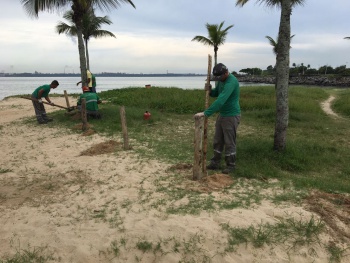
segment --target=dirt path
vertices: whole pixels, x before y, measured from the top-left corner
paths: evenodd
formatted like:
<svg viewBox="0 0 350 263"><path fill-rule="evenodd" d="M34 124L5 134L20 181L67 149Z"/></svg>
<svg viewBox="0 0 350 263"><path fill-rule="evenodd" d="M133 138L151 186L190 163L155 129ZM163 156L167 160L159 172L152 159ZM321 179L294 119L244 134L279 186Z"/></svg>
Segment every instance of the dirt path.
<svg viewBox="0 0 350 263"><path fill-rule="evenodd" d="M324 112L327 114L336 118L341 118L340 116L331 109L331 104L335 98L335 96L331 95L327 100L321 103L321 106Z"/></svg>

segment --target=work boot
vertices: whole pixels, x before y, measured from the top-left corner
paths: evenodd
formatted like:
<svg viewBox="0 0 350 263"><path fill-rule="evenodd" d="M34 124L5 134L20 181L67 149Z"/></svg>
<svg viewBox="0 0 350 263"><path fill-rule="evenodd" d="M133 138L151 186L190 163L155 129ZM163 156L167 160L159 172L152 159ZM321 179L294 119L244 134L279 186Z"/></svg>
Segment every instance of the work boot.
<svg viewBox="0 0 350 263"><path fill-rule="evenodd" d="M222 173L227 174L228 174L234 171L235 167L235 155L229 155L231 156L226 156L225 159L226 164L226 168L222 170Z"/></svg>
<svg viewBox="0 0 350 263"><path fill-rule="evenodd" d="M47 121L43 120L41 120L39 121L38 119L38 124L47 124Z"/></svg>
<svg viewBox="0 0 350 263"><path fill-rule="evenodd" d="M209 165L207 165L207 169L210 170L219 170L220 168L220 164L213 161L210 161Z"/></svg>
<svg viewBox="0 0 350 263"><path fill-rule="evenodd" d="M207 169L212 170L216 170L220 169L221 155L221 153L215 152L214 151L214 155L211 159L209 165L207 165Z"/></svg>
<svg viewBox="0 0 350 263"><path fill-rule="evenodd" d="M49 122L53 121L53 119L48 117L45 112L44 114L41 115L43 116L41 116L44 121Z"/></svg>

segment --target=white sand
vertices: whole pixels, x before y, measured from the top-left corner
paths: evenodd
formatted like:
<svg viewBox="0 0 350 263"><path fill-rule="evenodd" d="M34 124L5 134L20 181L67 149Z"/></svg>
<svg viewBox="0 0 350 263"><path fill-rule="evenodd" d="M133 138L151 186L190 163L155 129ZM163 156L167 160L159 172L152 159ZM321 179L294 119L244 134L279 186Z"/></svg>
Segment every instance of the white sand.
<svg viewBox="0 0 350 263"><path fill-rule="evenodd" d="M170 214L165 211L171 204L167 201L164 205L152 206L156 201L165 199L164 194L156 191L157 178L173 175L168 169L170 165L153 160L144 160L132 151L119 151L115 154L106 154L94 156L80 156L81 152L96 144L109 140L99 135L83 136L47 125L36 125L31 102L20 98L10 98L0 102L1 119L0 185L0 259L4 259L6 255L13 255L19 248L26 249L37 247L45 248L43 254L52 254L54 258L53 262L147 262L291 262L329 262L329 256L325 246L335 238L325 232L321 235L320 244L305 245L294 249L285 244L265 245L261 248L254 248L251 244L238 246L234 252L225 252L228 243L227 234L220 225L227 223L232 227L244 228L265 223L275 224L282 218L291 218L309 220L313 214L302 207L285 204L276 206L266 199L260 204L244 208L228 209L210 213L204 211L197 215L188 215ZM138 246L142 240L152 244L152 249L144 253ZM33 124L26 125L19 120L24 117L31 117ZM225 199L228 193L216 191L213 196ZM64 98L52 98L55 103L65 105ZM189 202L185 198L172 205ZM48 112L58 108L46 106ZM71 105L75 104L75 99L71 99ZM266 190L266 194L271 194L272 190ZM188 182L193 185L198 183Z"/></svg>

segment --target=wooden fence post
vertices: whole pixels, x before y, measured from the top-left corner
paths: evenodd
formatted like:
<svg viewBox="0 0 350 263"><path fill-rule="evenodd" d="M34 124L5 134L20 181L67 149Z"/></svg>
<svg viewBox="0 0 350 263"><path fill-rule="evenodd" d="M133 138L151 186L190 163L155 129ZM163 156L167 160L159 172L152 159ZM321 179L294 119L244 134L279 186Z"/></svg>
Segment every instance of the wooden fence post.
<svg viewBox="0 0 350 263"><path fill-rule="evenodd" d="M87 121L86 106L86 100L87 99L83 98L81 100L81 111L82 125L82 129L84 132L87 128Z"/></svg>
<svg viewBox="0 0 350 263"><path fill-rule="evenodd" d="M124 150L129 150L129 144L127 128L126 119L125 111L125 107L123 106L121 106L120 109L120 114L122 127L124 143Z"/></svg>
<svg viewBox="0 0 350 263"><path fill-rule="evenodd" d="M203 157L202 167L202 171L205 176L206 174L206 165L207 151L207 147L208 127L208 117L204 117L203 139L203 152L202 159ZM210 80L212 64L212 59L211 55L208 55L208 61L207 76L206 85L210 85ZM206 110L209 106L209 91L210 90L206 89L205 94L205 108Z"/></svg>
<svg viewBox="0 0 350 263"><path fill-rule="evenodd" d="M64 95L66 102L68 110L70 108L70 104L68 98L67 92L68 91L64 90Z"/></svg>
<svg viewBox="0 0 350 263"><path fill-rule="evenodd" d="M193 180L199 180L203 177L202 164L203 159L202 156L202 149L203 121L202 123L203 118L195 118L195 124L194 143L194 155L193 174Z"/></svg>

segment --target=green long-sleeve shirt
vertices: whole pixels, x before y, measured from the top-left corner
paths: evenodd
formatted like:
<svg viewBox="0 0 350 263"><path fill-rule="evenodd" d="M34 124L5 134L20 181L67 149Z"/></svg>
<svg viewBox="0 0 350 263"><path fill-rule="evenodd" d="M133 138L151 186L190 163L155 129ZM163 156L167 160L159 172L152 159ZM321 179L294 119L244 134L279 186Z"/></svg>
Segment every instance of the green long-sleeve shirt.
<svg viewBox="0 0 350 263"><path fill-rule="evenodd" d="M209 108L204 111L204 115L208 117L219 111L220 116L227 117L235 116L240 115L240 103L239 105L240 90L239 83L235 76L234 77L231 73L224 82L220 81L219 80L215 88L211 90L210 95L212 97L218 97L209 107Z"/></svg>
<svg viewBox="0 0 350 263"><path fill-rule="evenodd" d="M42 97L46 98L48 95L51 89L51 86L48 84L45 85L41 86L36 89L35 90L32 94L33 97L38 98L39 98L38 95L39 91L42 89L45 91L41 94L41 98Z"/></svg>

